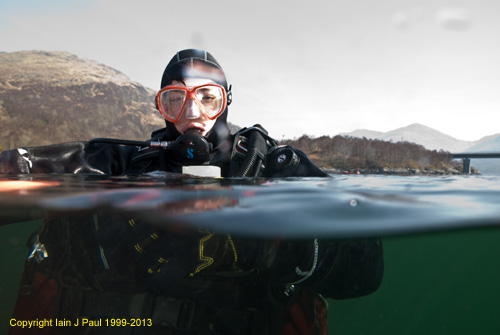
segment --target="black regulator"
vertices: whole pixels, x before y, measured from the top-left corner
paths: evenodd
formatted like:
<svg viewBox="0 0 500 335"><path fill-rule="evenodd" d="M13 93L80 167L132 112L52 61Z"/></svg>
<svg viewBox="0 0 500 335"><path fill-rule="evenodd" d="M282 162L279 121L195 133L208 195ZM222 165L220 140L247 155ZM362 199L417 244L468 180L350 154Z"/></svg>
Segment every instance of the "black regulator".
<svg viewBox="0 0 500 335"><path fill-rule="evenodd" d="M116 139L104 138L97 138L90 140L90 143L104 143L135 146L142 147L160 147L170 151L176 156L177 161L183 165L201 165L209 161L211 152L213 151L213 145L207 141L205 137L195 133L187 133L180 136L175 141L162 141L158 140L144 141L140 141Z"/></svg>

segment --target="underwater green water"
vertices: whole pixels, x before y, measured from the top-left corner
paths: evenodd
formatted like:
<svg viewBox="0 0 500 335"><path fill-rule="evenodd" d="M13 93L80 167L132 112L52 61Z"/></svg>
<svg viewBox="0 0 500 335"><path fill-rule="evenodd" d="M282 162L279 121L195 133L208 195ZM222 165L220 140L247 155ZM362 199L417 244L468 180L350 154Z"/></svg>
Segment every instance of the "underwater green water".
<svg viewBox="0 0 500 335"><path fill-rule="evenodd" d="M329 328L331 334L373 334L500 334L500 320L498 316L500 297L500 229L487 229L465 230L403 236L389 237L383 239L385 268L384 278L381 287L374 294L356 299L340 301L329 300Z"/></svg>
<svg viewBox="0 0 500 335"><path fill-rule="evenodd" d="M329 300L329 326L330 334L340 335L391 334L500 334L500 322L498 316L500 297L500 229L492 228L484 228L387 237L383 238L385 269L383 282L378 291L366 297L344 300ZM39 225L40 221L33 221L0 227L0 328L0 334L6 333L16 296L24 261L28 251L25 243L29 235Z"/></svg>

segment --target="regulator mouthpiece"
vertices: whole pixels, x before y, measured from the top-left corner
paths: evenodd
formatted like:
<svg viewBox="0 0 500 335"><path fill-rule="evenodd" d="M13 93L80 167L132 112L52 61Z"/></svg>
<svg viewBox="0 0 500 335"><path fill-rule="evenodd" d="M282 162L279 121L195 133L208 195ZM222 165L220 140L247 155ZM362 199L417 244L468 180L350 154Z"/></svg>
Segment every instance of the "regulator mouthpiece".
<svg viewBox="0 0 500 335"><path fill-rule="evenodd" d="M176 139L174 143L169 148L176 153L178 161L183 165L200 165L205 163L209 161L213 146L203 137L195 133L187 132Z"/></svg>
<svg viewBox="0 0 500 335"><path fill-rule="evenodd" d="M200 137L203 131L201 129L197 128L190 128L186 130L184 134L191 134L200 135Z"/></svg>

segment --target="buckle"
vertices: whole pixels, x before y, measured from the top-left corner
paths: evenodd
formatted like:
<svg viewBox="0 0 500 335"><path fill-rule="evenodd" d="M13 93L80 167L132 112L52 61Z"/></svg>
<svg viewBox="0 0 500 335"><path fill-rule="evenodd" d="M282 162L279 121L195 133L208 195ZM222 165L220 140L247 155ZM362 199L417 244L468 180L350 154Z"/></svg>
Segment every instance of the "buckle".
<svg viewBox="0 0 500 335"><path fill-rule="evenodd" d="M41 261L48 257L48 253L47 252L44 244L40 243L39 238L37 234L36 239L36 240L33 246L33 249L31 253L28 257L27 260L34 259L37 263L41 263Z"/></svg>

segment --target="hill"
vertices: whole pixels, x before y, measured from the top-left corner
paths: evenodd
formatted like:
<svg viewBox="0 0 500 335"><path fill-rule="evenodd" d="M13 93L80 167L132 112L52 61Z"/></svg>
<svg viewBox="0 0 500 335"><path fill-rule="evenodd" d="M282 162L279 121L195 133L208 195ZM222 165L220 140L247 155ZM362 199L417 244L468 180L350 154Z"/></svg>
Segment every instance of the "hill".
<svg viewBox="0 0 500 335"><path fill-rule="evenodd" d="M375 139L379 137L377 136L381 136L385 134L384 133L379 131L375 131L366 129L358 129L348 133L342 133L338 135L343 136L347 136L361 138L366 137L364 138L371 139Z"/></svg>
<svg viewBox="0 0 500 335"><path fill-rule="evenodd" d="M4 150L24 146L37 146L77 140L87 140L94 137L110 137L132 139L148 139L151 131L164 126L164 120L155 109L154 102L155 92L131 80L121 72L94 61L81 58L66 52L22 51L9 53L0 53L0 145Z"/></svg>
<svg viewBox="0 0 500 335"><path fill-rule="evenodd" d="M320 167L332 173L352 173L358 171L362 173L375 173L413 175L424 174L428 175L461 174L462 164L453 160L452 155L446 151L427 150L423 146L408 142L399 142L395 143L376 139L359 138L339 135L332 138L328 136L313 138L304 135L298 139L281 141L281 144L290 145L307 153L312 161ZM477 172L474 168L473 173Z"/></svg>
<svg viewBox="0 0 500 335"><path fill-rule="evenodd" d="M500 152L500 134L497 134L489 136L483 138L480 142L475 145L468 148L467 147L467 152Z"/></svg>
<svg viewBox="0 0 500 335"><path fill-rule="evenodd" d="M451 152L461 152L480 142L478 141L468 141L460 140L434 129L420 124L416 123L408 126L392 130L384 133L368 130L356 130L352 132L340 134L341 135L356 137L365 137L369 139L376 139L395 142L409 142L421 145L430 150L443 150Z"/></svg>

